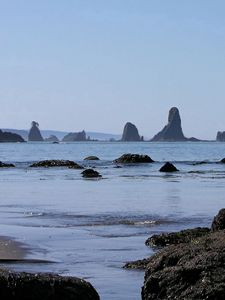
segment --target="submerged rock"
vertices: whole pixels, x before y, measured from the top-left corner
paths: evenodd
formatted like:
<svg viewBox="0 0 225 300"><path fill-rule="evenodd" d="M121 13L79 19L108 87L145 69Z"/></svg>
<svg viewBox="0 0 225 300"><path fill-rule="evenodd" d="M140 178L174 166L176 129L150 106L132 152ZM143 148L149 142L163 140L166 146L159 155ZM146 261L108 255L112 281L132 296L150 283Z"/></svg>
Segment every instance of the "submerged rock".
<svg viewBox="0 0 225 300"><path fill-rule="evenodd" d="M159 171L162 172L175 172L179 171L172 163L168 162L166 162L160 169Z"/></svg>
<svg viewBox="0 0 225 300"><path fill-rule="evenodd" d="M211 228L212 231L216 231L225 229L225 210L224 208L219 211L219 212L214 218L212 223Z"/></svg>
<svg viewBox="0 0 225 300"><path fill-rule="evenodd" d="M8 132L3 132L1 129L0 131L0 142L24 142L24 140L19 134Z"/></svg>
<svg viewBox="0 0 225 300"><path fill-rule="evenodd" d="M66 167L76 169L82 169L84 168L73 161L67 160L44 160L32 164L30 167L62 167Z"/></svg>
<svg viewBox="0 0 225 300"><path fill-rule="evenodd" d="M10 163L4 163L0 161L0 168L6 168L15 167L15 165Z"/></svg>
<svg viewBox="0 0 225 300"><path fill-rule="evenodd" d="M96 156L89 156L85 158L83 159L85 160L98 160L100 159Z"/></svg>
<svg viewBox="0 0 225 300"><path fill-rule="evenodd" d="M141 139L139 134L138 131L137 127L133 124L129 122L128 121L125 125L123 132L122 138L121 140L125 142L132 141L140 141Z"/></svg>
<svg viewBox="0 0 225 300"><path fill-rule="evenodd" d="M17 273L4 270L0 270L0 298L6 300L21 300L19 299L28 300L82 300L99 300L100 298L98 294L91 284L85 280L74 277L65 277L53 274L49 274L39 273L35 274L25 273Z"/></svg>
<svg viewBox="0 0 225 300"><path fill-rule="evenodd" d="M158 247L164 247L173 244L177 244L190 242L195 240L195 239L205 235L209 233L211 229L204 227L205 228L199 227L192 229L188 229L177 232L168 233L164 233L159 235L154 235L147 239L145 243L147 246Z"/></svg>
<svg viewBox="0 0 225 300"><path fill-rule="evenodd" d="M151 163L155 162L147 155L133 154L127 153L129 154L124 154L120 157L119 158L114 160L115 163Z"/></svg>
<svg viewBox="0 0 225 300"><path fill-rule="evenodd" d="M85 170L81 173L84 178L98 178L103 177L99 174L100 173L92 169L87 169Z"/></svg>
<svg viewBox="0 0 225 300"><path fill-rule="evenodd" d="M31 128L28 135L28 141L44 141L44 140L39 129L39 125L36 121L32 121L31 126Z"/></svg>

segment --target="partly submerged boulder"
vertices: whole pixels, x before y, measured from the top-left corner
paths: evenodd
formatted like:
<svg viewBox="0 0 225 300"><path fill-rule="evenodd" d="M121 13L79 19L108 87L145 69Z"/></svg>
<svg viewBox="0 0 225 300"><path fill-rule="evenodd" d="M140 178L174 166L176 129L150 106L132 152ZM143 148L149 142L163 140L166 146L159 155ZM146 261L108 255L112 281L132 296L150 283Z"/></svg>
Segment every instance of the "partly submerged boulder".
<svg viewBox="0 0 225 300"><path fill-rule="evenodd" d="M85 158L83 159L85 160L98 160L100 159L96 156L89 156Z"/></svg>
<svg viewBox="0 0 225 300"><path fill-rule="evenodd" d="M9 132L5 131L7 132L3 132L1 129L0 131L0 142L24 142L24 139L18 134Z"/></svg>
<svg viewBox="0 0 225 300"><path fill-rule="evenodd" d="M175 172L179 171L172 163L168 162L166 162L160 169L159 171L162 172Z"/></svg>
<svg viewBox="0 0 225 300"><path fill-rule="evenodd" d="M32 121L31 126L31 128L28 135L28 141L44 141L44 140L39 129L39 125L36 121Z"/></svg>
<svg viewBox="0 0 225 300"><path fill-rule="evenodd" d="M86 169L81 173L84 178L99 178L103 177L99 174L100 173L92 169Z"/></svg>
<svg viewBox="0 0 225 300"><path fill-rule="evenodd" d="M5 270L0 270L0 299L9 300L57 300L98 300L100 299L99 295L91 284L85 280L74 277L65 277L53 274L37 273L38 274L22 273L18 273L12 272Z"/></svg>
<svg viewBox="0 0 225 300"><path fill-rule="evenodd" d="M15 167L15 165L10 163L4 163L0 161L0 168L6 168Z"/></svg>
<svg viewBox="0 0 225 300"><path fill-rule="evenodd" d="M155 162L147 155L133 154L127 153L129 154L124 154L120 157L119 158L114 160L115 163L151 163Z"/></svg>
<svg viewBox="0 0 225 300"><path fill-rule="evenodd" d="M30 167L62 167L66 167L76 169L82 169L84 168L73 161L67 160L44 160L32 164Z"/></svg>
<svg viewBox="0 0 225 300"><path fill-rule="evenodd" d="M122 139L120 140L125 142L134 141L141 141L141 138L138 132L138 131L137 127L133 124L129 122L128 121L125 125L123 132Z"/></svg>

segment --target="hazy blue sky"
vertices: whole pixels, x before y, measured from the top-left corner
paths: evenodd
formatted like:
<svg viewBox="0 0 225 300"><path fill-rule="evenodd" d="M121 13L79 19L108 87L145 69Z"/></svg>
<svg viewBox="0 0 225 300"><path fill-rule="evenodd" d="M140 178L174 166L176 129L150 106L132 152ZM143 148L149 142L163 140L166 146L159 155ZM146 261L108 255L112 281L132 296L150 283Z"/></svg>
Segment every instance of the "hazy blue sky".
<svg viewBox="0 0 225 300"><path fill-rule="evenodd" d="M166 124L169 107L176 106L180 109L184 133L188 136L195 136L201 138L215 138L217 130L225 130L225 0L213 0L37 0L0 0L0 127L29 128L31 120L39 121L41 129L57 129L75 131L84 129L103 132L120 133L126 121L130 121L136 124L141 134L151 137Z"/></svg>

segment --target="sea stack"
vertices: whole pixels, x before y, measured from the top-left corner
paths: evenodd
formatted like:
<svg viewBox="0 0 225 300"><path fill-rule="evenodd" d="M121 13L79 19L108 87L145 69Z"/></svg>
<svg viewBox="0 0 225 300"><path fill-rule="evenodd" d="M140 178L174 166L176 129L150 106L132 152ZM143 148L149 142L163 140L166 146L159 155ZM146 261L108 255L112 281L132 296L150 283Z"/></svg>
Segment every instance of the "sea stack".
<svg viewBox="0 0 225 300"><path fill-rule="evenodd" d="M132 141L140 141L141 139L139 134L138 131L137 127L133 124L129 122L127 122L124 127L123 133L121 141L127 142Z"/></svg>
<svg viewBox="0 0 225 300"><path fill-rule="evenodd" d="M225 131L222 132L218 131L217 134L216 141L223 142L225 142Z"/></svg>
<svg viewBox="0 0 225 300"><path fill-rule="evenodd" d="M0 142L24 142L24 139L19 135L14 133L8 132L3 132L1 129L0 132Z"/></svg>
<svg viewBox="0 0 225 300"><path fill-rule="evenodd" d="M39 127L39 125L36 121L32 121L31 126L31 128L28 135L28 141L42 141L44 140L42 136L38 127Z"/></svg>
<svg viewBox="0 0 225 300"><path fill-rule="evenodd" d="M181 121L181 120L178 108L174 107L172 108L171 108L169 112L168 123L160 132L153 137L151 141L172 141L170 142L177 141L184 141L188 140L184 135L182 130Z"/></svg>
<svg viewBox="0 0 225 300"><path fill-rule="evenodd" d="M86 136L86 132L84 130L80 132L78 132L70 133L65 136L64 137L62 141L65 142L70 142L81 141L85 141L87 140Z"/></svg>

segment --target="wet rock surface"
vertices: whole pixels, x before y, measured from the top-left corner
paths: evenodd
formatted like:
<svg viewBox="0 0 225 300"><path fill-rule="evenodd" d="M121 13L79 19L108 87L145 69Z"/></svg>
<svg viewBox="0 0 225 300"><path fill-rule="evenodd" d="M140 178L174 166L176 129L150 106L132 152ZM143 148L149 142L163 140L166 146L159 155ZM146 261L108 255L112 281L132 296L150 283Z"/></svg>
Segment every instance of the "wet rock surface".
<svg viewBox="0 0 225 300"><path fill-rule="evenodd" d="M100 159L96 156L89 156L85 158L83 159L85 160L98 160Z"/></svg>
<svg viewBox="0 0 225 300"><path fill-rule="evenodd" d="M168 162L166 162L160 169L159 171L162 172L177 172L179 171L172 163Z"/></svg>
<svg viewBox="0 0 225 300"><path fill-rule="evenodd" d="M139 134L138 131L137 127L133 124L129 122L128 121L125 125L122 136L122 139L121 140L125 142L132 141L140 141L141 139Z"/></svg>
<svg viewBox="0 0 225 300"><path fill-rule="evenodd" d="M32 164L30 167L43 167L47 168L52 167L67 167L73 169L83 169L83 167L73 161L67 160L44 160Z"/></svg>
<svg viewBox="0 0 225 300"><path fill-rule="evenodd" d="M119 158L114 160L114 163L151 163L155 162L147 155L133 154L127 153L129 154L124 154L120 157Z"/></svg>
<svg viewBox="0 0 225 300"><path fill-rule="evenodd" d="M84 178L100 178L102 177L99 172L96 171L92 169L87 169L85 170L81 173Z"/></svg>
<svg viewBox="0 0 225 300"><path fill-rule="evenodd" d="M6 168L15 167L15 165L10 163L4 163L0 161L0 168Z"/></svg>
<svg viewBox="0 0 225 300"><path fill-rule="evenodd" d="M74 277L63 277L58 275L50 274L44 274L40 273L36 274L24 273L19 273L11 272L4 270L0 269L0 299L9 300L21 300L19 299L28 300L100 300L99 296L96 291L91 284L81 279Z"/></svg>

